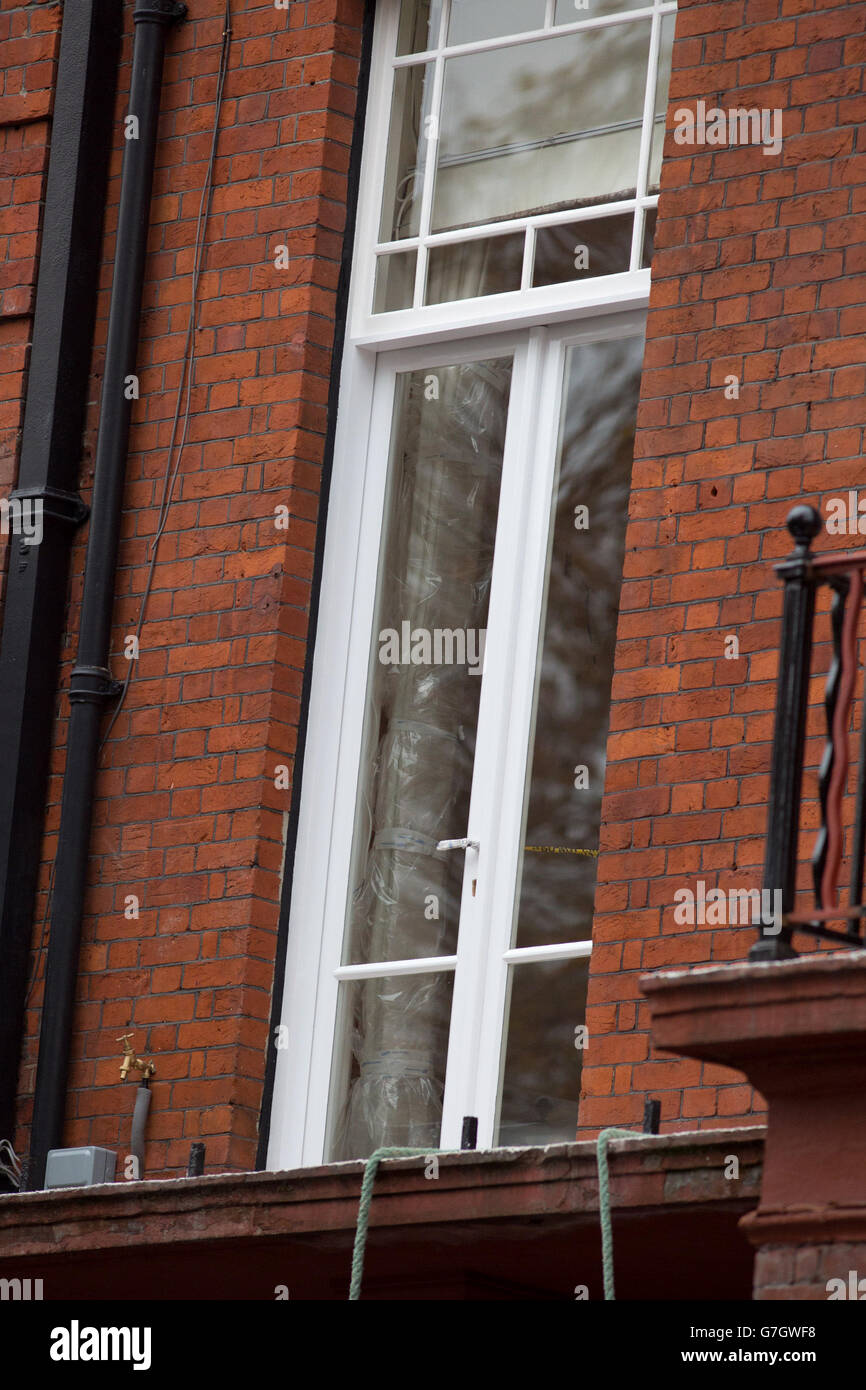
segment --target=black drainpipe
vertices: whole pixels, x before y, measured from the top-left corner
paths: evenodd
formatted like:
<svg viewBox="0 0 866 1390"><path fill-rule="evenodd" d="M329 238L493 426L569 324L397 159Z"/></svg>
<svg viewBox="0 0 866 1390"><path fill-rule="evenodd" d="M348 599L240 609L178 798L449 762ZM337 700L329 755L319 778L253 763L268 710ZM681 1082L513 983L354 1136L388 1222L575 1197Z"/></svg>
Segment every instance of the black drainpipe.
<svg viewBox="0 0 866 1390"><path fill-rule="evenodd" d="M63 9L32 338L15 496L43 507L43 540L33 547L11 536L0 653L0 1139L12 1142L27 979L71 543L75 528L88 514L77 493L79 456L85 417L109 155L112 141L122 13L115 0L77 0Z"/></svg>
<svg viewBox="0 0 866 1390"><path fill-rule="evenodd" d="M186 6L171 0L136 0L134 15L135 32L128 114L138 118L137 137L125 141L113 278L77 656L70 680L70 714L43 1006L27 1182L30 1191L43 1187L48 1150L62 1146L68 1067L100 725L104 702L119 691L107 667L114 593L114 583L132 402L127 397L126 378L135 372L160 96L167 27L186 15Z"/></svg>

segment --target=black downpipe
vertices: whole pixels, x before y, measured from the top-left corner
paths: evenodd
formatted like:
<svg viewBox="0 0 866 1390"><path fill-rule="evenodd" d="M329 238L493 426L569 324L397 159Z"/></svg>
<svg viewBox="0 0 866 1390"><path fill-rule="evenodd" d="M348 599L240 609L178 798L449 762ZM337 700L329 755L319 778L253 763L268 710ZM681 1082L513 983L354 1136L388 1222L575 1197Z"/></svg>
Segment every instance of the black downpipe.
<svg viewBox="0 0 866 1390"><path fill-rule="evenodd" d="M17 483L12 496L44 510L42 543L31 546L11 535L0 648L0 1108L0 1140L13 1140L17 1081L24 1021L27 972L35 903L71 541L88 512L77 493L80 450L85 417L109 157L114 133L114 113L122 13L115 0L77 0L63 9L38 274Z"/></svg>
<svg viewBox="0 0 866 1390"><path fill-rule="evenodd" d="M43 1187L47 1153L62 1144L73 1008L77 976L100 722L105 701L119 690L107 667L126 459L132 404L127 379L135 370L162 77L167 28L186 14L186 6L171 0L136 0L134 13L135 33L128 115L137 117L138 129L125 142L113 278L77 658L70 680L70 714L40 1039L27 1185L31 1191Z"/></svg>

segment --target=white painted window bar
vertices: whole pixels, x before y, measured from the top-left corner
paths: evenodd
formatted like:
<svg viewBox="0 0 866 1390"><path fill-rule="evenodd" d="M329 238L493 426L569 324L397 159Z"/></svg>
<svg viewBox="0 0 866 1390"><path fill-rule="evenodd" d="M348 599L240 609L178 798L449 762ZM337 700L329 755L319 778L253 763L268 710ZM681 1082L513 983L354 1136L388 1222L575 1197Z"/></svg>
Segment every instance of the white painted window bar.
<svg viewBox="0 0 866 1390"><path fill-rule="evenodd" d="M557 433L568 343L618 339L642 333L650 273L643 263L644 217L657 204L648 179L657 159L659 67L665 67L676 5L667 0L565 23L566 0L546 0L541 28L448 47L446 37L459 0L441 0L437 47L397 56L400 0L383 0L377 9L355 249L337 425L329 521L293 884L283 1016L290 1046L279 1053L269 1160L273 1166L319 1163L330 1158L328 1110L340 1013L339 992L381 978L447 975L454 980L448 1065L440 1144L459 1144L463 1115L478 1115L480 1145L493 1143L498 1127L509 981L522 966L589 959L591 940L515 945L515 871L525 837L523 802L550 534ZM346 960L346 907L372 621L397 373L514 353L514 374L497 542L502 576L492 602L479 727L486 731L477 751L480 832L467 824L466 835L478 834L487 863L475 898L471 885L479 863L477 848L467 848L460 939L454 954L385 960ZM428 141L416 236L382 241L382 201L392 149L389 139L394 81L402 71L430 65L429 114L441 116L448 60L643 23L648 32L641 122L591 121L592 130L565 130L556 138L563 147L617 127L641 131L632 196L433 230L437 143ZM536 240L545 228L633 214L628 271L533 287ZM429 257L438 248L516 233L524 235L520 289L448 302L424 303ZM376 265L407 251L417 255L410 307L373 314ZM522 577L507 561L521 553ZM484 160L500 154L493 140Z"/></svg>
<svg viewBox="0 0 866 1390"><path fill-rule="evenodd" d="M386 39L390 48L390 78L383 86L378 115L381 126L377 145L383 156L375 177L375 187L383 187L394 79L400 72L429 67L422 121L431 138L419 138L419 146L427 146L419 168L409 168L403 182L421 177L420 224L417 235L384 240L372 235L374 258L365 275L363 307L368 313L373 302L376 268L395 255L416 257L412 305L376 314L379 320L427 307L428 275L431 251L493 236L523 233L525 237L520 291L532 291L537 232L544 228L633 214L632 242L628 270L635 272L646 266L644 247L646 216L657 207L658 193L649 191L650 162L658 116L656 104L663 33L666 47L670 44L676 5L668 0L656 0L655 4L565 23L555 21L556 5L548 4L544 25L524 32L452 45L446 43L453 0L442 0L438 47L395 57L397 13ZM439 158L438 149L446 66L450 60L495 52L502 53L544 40L553 45L567 37L647 23L649 31L642 117L606 123L533 141L522 141ZM437 174L460 166L594 138L606 134L641 128L635 195L541 211L522 216L494 218L441 231L433 229L432 220Z"/></svg>

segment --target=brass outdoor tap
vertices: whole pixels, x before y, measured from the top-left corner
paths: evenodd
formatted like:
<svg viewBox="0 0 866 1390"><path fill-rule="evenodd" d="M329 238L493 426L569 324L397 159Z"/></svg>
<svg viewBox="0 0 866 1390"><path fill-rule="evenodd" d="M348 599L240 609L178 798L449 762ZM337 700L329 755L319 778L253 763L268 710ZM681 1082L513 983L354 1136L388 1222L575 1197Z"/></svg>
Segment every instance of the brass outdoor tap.
<svg viewBox="0 0 866 1390"><path fill-rule="evenodd" d="M136 1056L131 1045L132 1034L128 1034L116 1039L124 1044L124 1055L120 1070L121 1080L125 1081L131 1069L139 1070L146 1079L155 1074L155 1065L151 1062L147 1062Z"/></svg>

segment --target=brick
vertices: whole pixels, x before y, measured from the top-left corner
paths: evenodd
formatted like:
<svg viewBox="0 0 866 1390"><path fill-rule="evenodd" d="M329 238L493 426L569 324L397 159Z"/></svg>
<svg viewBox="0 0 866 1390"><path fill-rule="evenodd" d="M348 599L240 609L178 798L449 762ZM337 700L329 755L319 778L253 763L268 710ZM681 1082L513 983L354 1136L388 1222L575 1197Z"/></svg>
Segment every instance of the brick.
<svg viewBox="0 0 866 1390"><path fill-rule="evenodd" d="M287 15L267 5L235 18L251 37L238 39L220 137L204 273L187 448L155 575L136 678L110 741L97 788L90 910L98 913L95 942L82 955L87 998L77 1006L86 1041L138 1025L163 1052L176 1044L183 1052L163 1059L162 1076L176 1080L171 1101L154 1117L149 1151L172 1171L184 1171L187 1105L206 1109L192 1131L209 1135L209 1157L223 1154L239 1167L252 1165L274 954L282 822L266 833L268 785L256 780L267 748L292 762L294 742L285 735L285 720L296 720L300 675L292 675L293 702L277 658L281 633L291 628L301 671L315 536L321 458L346 186L363 6L360 0L343 0L341 26L315 19L287 30ZM148 556L144 538L153 535L188 318L195 223L208 154L222 12L177 29L167 54L140 348L142 395L131 436L126 515L119 555L116 651L136 624ZM0 105L0 168L8 180L13 203L0 211L11 239L0 285L0 327L7 378L0 386L0 428L19 429L45 173L60 9L36 6L14 38L3 38L8 84ZM93 1074L75 1070L70 1108L81 1143L116 1138L124 1100L117 1088L93 1090ZM180 1081L199 1067L193 1047L210 1048L223 1035L250 1040L225 1074L244 1103L239 1109L181 1089ZM261 461L280 460L279 488L292 479L306 490L292 501L293 531L275 533L272 501L262 502ZM118 125L107 208L108 254L97 312L97 343L104 343L123 138ZM66 712L61 706L47 813L55 827ZM277 231L292 247L291 289L287 294L271 261ZM224 791L223 808L249 807L247 823L214 822L220 808L204 804L210 791ZM98 388L86 420L85 447L93 454ZM122 917L126 892L141 896L140 919ZM222 869L225 898L213 901L208 875ZM240 711L224 701L233 690L259 700ZM81 580L73 588L69 641L74 644ZM288 575L268 588L250 589L251 576ZM219 949L218 931L237 928L234 948ZM74 543L73 574L82 573L81 537ZM264 645L252 656L245 643L253 632ZM242 748L251 762L234 768L231 757ZM292 113L290 133L281 126L281 107Z"/></svg>

